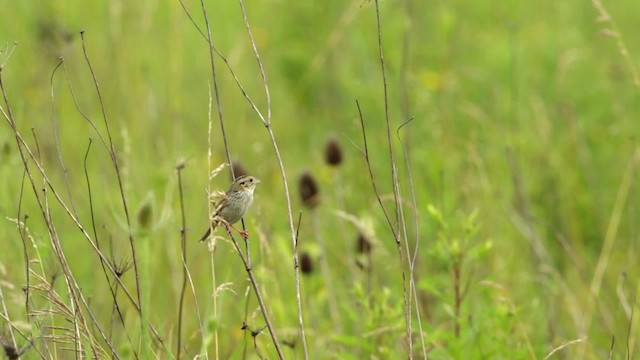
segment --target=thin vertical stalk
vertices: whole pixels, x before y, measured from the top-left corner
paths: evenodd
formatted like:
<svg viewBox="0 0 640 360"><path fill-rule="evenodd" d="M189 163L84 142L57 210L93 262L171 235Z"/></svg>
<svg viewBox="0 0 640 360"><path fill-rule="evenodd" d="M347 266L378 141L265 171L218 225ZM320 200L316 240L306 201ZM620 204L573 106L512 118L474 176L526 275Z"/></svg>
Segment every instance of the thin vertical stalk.
<svg viewBox="0 0 640 360"><path fill-rule="evenodd" d="M400 208L402 205L400 201L399 184L397 170L394 155L390 121L386 72L382 39L382 30L380 16L379 0L375 0L378 45L381 71L383 83L383 88L385 115L385 121L387 133L387 138L391 170L395 209L395 221L396 231L394 232L399 258L402 275L403 297L405 305L405 313L407 340L409 359L413 359L413 347L411 321L411 312L409 296L407 293L406 279L402 249L400 245L399 228L400 224Z"/></svg>

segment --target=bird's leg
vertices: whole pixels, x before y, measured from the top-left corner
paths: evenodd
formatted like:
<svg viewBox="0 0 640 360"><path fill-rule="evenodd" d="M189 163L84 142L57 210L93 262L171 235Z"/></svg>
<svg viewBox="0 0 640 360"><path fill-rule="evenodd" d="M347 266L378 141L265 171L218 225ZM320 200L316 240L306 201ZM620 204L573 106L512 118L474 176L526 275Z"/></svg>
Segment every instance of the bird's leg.
<svg viewBox="0 0 640 360"><path fill-rule="evenodd" d="M246 242L247 238L248 240L248 232L245 230L240 230L235 227L232 225L225 222L224 221L224 225L227 232L229 236L232 236L232 229L238 232Z"/></svg>
<svg viewBox="0 0 640 360"><path fill-rule="evenodd" d="M248 235L249 237L248 231L244 230L240 230L232 226L232 228L236 230L242 237L245 241L248 240Z"/></svg>
<svg viewBox="0 0 640 360"><path fill-rule="evenodd" d="M231 232L232 227L231 225L225 222L223 222L223 224L227 233L231 238L232 234L232 230Z"/></svg>

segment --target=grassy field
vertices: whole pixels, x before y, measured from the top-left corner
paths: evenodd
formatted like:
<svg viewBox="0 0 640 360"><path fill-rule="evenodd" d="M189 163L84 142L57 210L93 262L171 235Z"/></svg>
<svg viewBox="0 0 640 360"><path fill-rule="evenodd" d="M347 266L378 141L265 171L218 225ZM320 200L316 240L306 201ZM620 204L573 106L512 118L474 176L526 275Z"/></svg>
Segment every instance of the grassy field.
<svg viewBox="0 0 640 360"><path fill-rule="evenodd" d="M363 359L631 359L640 356L637 296L640 292L640 212L639 45L633 40L640 16L632 1L467 2L463 1L318 1L206 2L206 20L199 1L0 1L0 58L2 87L0 145L0 337L7 358L161 358L256 359L260 358ZM196 242L208 226L208 193L229 188L229 166L214 177L210 172L227 161L227 148L234 162L262 181L244 223L249 233L250 264L245 262L222 229L209 244ZM291 201L290 211L281 170L270 132L279 151ZM219 55L210 56L208 28ZM246 260L243 238L234 236ZM293 258L302 265L297 277ZM379 40L385 57L382 72ZM252 32L249 37L242 5Z"/></svg>

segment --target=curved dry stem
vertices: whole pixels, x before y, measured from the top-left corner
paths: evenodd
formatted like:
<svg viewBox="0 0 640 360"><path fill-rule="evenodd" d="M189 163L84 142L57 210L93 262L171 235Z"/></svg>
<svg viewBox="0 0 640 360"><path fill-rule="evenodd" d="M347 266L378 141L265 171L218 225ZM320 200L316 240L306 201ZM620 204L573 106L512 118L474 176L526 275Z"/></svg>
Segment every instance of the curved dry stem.
<svg viewBox="0 0 640 360"><path fill-rule="evenodd" d="M406 278L404 266L404 258L402 252L400 240L400 236L393 225L392 221L380 195L372 168L369 155L364 119L360 105L358 100L356 100L357 107L362 130L364 149L360 150L366 162L369 175L378 203L383 213L394 238L399 257L399 263L401 270L402 277L403 295L405 306L405 318L409 348L412 349L411 330L411 326L409 302L407 293ZM413 357L411 350L409 353L409 358ZM396 210L400 207L396 206Z"/></svg>
<svg viewBox="0 0 640 360"><path fill-rule="evenodd" d="M419 226L418 209L415 190L409 158L409 153L400 135L400 130L415 119L411 118L399 126L396 132L399 141L400 141L404 154L405 162L405 166L409 183L412 200L412 208L415 231L415 245L413 253L413 256L411 256L408 242L405 219L403 213L401 217L405 240L405 245L407 254L409 258L409 266L410 290L413 295L415 301L416 315L422 348L423 358L427 360L427 353L426 346L420 313L420 307L417 292L415 278L415 263L417 258L420 241L419 232ZM411 302L411 295L409 298L409 302Z"/></svg>
<svg viewBox="0 0 640 360"><path fill-rule="evenodd" d="M186 291L187 281L187 259L186 252L187 254L186 231L186 220L184 202L182 179L182 171L185 165L182 161L176 168L177 171L178 181L179 198L181 215L181 227L180 231L181 245L181 255L183 266L183 272L182 285L180 293L178 312L177 339L177 359L181 359L182 341L182 333L183 311L184 299Z"/></svg>
<svg viewBox="0 0 640 360"><path fill-rule="evenodd" d="M386 73L382 40L382 30L380 16L379 0L375 0L377 32L379 55L383 85L385 117L385 122L387 133L387 138L391 171L395 209L395 221L396 227L400 226L399 222L401 209L402 205L400 201L400 193L397 169L394 156L390 122ZM400 244L400 239L397 228L395 239L399 256L400 266L402 274L403 296L405 304L405 314L408 350L410 359L413 358L413 346L411 322L411 312L409 296L407 293L406 279L402 251Z"/></svg>
<svg viewBox="0 0 640 360"><path fill-rule="evenodd" d="M80 32L83 52L86 63L90 71L97 94L109 142L109 152L115 171L120 193L121 200L127 224L128 237L133 261L139 311L141 318L144 318L143 313L141 297L141 288L137 257L128 207L124 191L124 187L113 140L108 119L106 112L102 95L97 79L87 52L84 37L84 30ZM141 320L141 326L144 327L144 322Z"/></svg>
<svg viewBox="0 0 640 360"><path fill-rule="evenodd" d="M63 172L64 180L66 187L71 207L77 217L77 212L74 201L72 196L70 183L68 175L68 171L63 160L61 148L60 149L59 135L57 119L55 108L55 101L53 81L56 72L63 62L62 57L59 62L52 72L51 74L50 81L51 107L51 118L53 130L54 139L59 161Z"/></svg>
<svg viewBox="0 0 640 360"><path fill-rule="evenodd" d="M9 105L6 110L5 112L4 108L0 107L0 111L13 130L18 146L19 152L32 187L32 189L37 196L38 192L31 171L29 170L27 156L33 161L46 186L48 186L56 200L63 209L67 215L79 229L83 236L90 244L92 248L104 263L106 267L116 280L140 315L140 308L131 293L118 276L115 270L106 257L96 245L87 231L63 200L52 184L40 162L17 129L13 120L13 114ZM163 344L163 341L155 328L152 324L148 323L148 325L153 332L159 342ZM5 103L8 104L2 82L2 78L0 75L0 90L5 98Z"/></svg>
<svg viewBox="0 0 640 360"><path fill-rule="evenodd" d="M284 355L281 348L274 328L271 322L255 276L252 269L250 247L248 237L246 240L246 255L243 255L242 251L235 238L232 234L229 234L235 249L241 259L249 277L251 284L257 299L266 324L272 339L274 345L280 359L284 359Z"/></svg>

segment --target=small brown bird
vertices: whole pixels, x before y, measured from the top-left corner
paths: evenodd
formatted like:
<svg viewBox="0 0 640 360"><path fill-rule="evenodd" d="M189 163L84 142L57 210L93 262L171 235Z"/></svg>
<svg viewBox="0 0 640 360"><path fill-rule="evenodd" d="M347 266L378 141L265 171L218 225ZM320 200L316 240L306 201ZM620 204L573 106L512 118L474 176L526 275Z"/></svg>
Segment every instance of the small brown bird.
<svg viewBox="0 0 640 360"><path fill-rule="evenodd" d="M232 226L244 216L252 204L254 191L257 184L262 181L252 176L243 175L236 178L224 197L216 207L216 213L212 216L213 222L199 241L205 241L209 237L211 233L218 225L222 224L230 236L232 228L239 232L246 240L248 236L247 232L239 230Z"/></svg>

